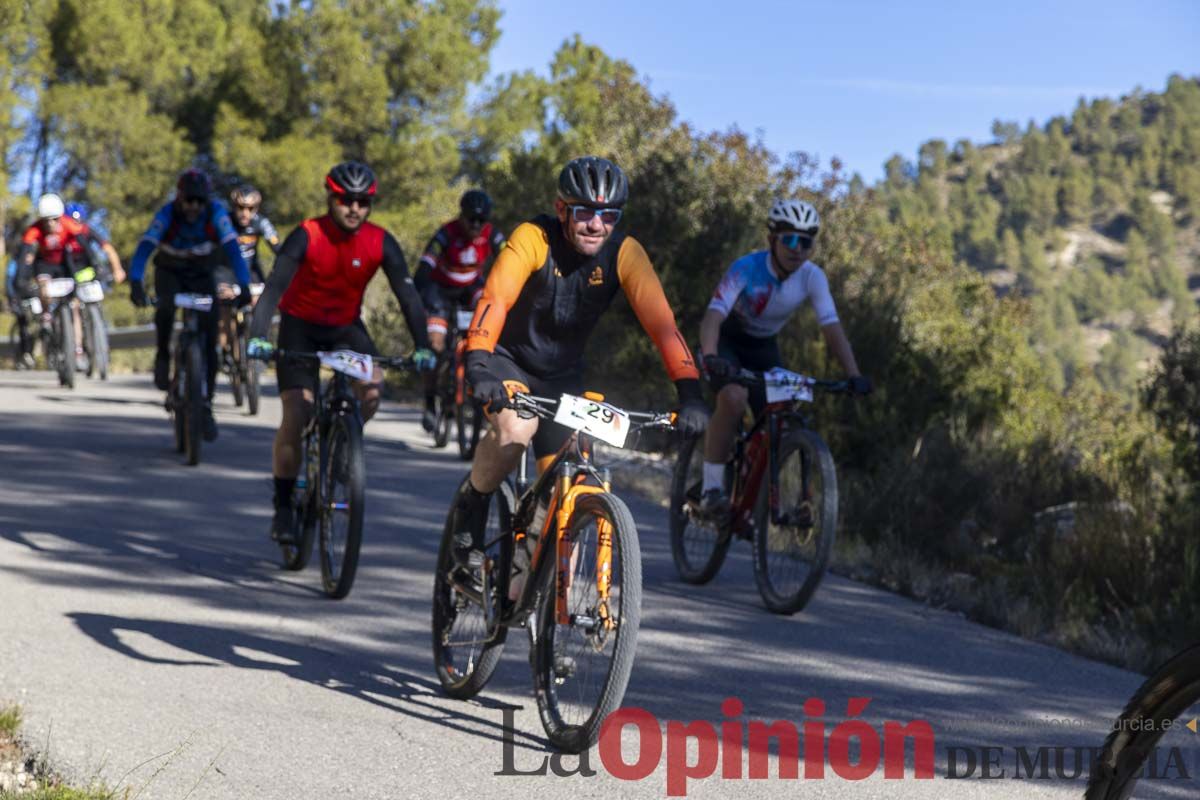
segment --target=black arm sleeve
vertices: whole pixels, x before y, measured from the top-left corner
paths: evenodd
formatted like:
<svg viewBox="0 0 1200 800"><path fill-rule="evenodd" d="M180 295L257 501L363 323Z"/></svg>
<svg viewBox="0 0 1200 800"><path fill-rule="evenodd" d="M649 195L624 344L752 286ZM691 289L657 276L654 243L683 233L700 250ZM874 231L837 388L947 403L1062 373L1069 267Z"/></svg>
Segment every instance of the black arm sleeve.
<svg viewBox="0 0 1200 800"><path fill-rule="evenodd" d="M388 233L384 237L382 266L394 294L399 302L414 343L417 349L430 347L426 324L426 317L422 302L409 274L402 250L392 235Z"/></svg>
<svg viewBox="0 0 1200 800"><path fill-rule="evenodd" d="M271 273L267 280L263 292L255 306L250 331L250 338L265 338L269 331L272 318L283 295L297 271L305 256L308 244L308 236L303 227L297 227L287 238L280 248Z"/></svg>

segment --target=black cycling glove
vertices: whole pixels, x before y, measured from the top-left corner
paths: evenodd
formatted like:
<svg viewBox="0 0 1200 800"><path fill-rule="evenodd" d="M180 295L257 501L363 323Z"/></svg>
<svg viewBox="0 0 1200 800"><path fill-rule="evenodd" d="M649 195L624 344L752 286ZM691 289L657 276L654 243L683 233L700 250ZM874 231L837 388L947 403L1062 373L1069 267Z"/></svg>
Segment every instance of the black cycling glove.
<svg viewBox="0 0 1200 800"><path fill-rule="evenodd" d="M502 380L489 369L488 364L491 354L484 350L469 350L466 355L466 378L475 399L490 413L496 413L509 406L509 396Z"/></svg>
<svg viewBox="0 0 1200 800"><path fill-rule="evenodd" d="M871 394L873 390L873 385L871 381L868 377L861 375L850 377L848 381L850 392L855 395L865 396Z"/></svg>
<svg viewBox="0 0 1200 800"><path fill-rule="evenodd" d="M677 431L684 437L692 437L700 435L706 427L709 417L709 411L703 399L699 381L695 379L680 379L675 382L680 403L676 424Z"/></svg>
<svg viewBox="0 0 1200 800"><path fill-rule="evenodd" d="M148 305L148 299L145 293L143 282L139 280L130 280L130 294L133 305L140 308Z"/></svg>
<svg viewBox="0 0 1200 800"><path fill-rule="evenodd" d="M721 380L726 381L735 377L738 371L736 365L729 360L719 355L713 354L703 356L703 364L709 380Z"/></svg>

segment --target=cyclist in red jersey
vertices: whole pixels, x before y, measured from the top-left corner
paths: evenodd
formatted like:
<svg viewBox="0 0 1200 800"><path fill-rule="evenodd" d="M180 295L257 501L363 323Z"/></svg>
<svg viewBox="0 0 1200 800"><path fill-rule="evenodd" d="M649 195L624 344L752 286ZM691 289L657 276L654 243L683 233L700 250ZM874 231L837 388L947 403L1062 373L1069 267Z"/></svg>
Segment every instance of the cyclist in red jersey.
<svg viewBox="0 0 1200 800"><path fill-rule="evenodd" d="M98 239L86 223L66 215L64 202L58 194L48 193L40 197L36 206L38 220L24 231L17 258L18 268L17 285L24 285L35 277L43 309L42 324L45 328L50 326L50 301L48 290L51 279L73 277L77 271L88 266L87 244L89 239ZM77 368L85 368L81 321L77 302L72 302L75 335Z"/></svg>
<svg viewBox="0 0 1200 800"><path fill-rule="evenodd" d="M505 236L488 221L492 210L492 200L483 190L473 189L463 194L460 200L460 216L442 226L427 244L413 279L425 307L432 349L440 355L444 349L449 320L458 308L472 311L482 293L486 268L501 250ZM422 423L426 431L433 432L436 422L436 373L430 373L425 380L425 408Z"/></svg>
<svg viewBox="0 0 1200 800"><path fill-rule="evenodd" d="M413 357L419 370L433 369L437 359L429 348L425 316L399 244L389 232L367 221L377 188L376 176L366 164L350 161L335 165L326 177L328 214L302 222L283 242L252 318L248 356L266 358L275 350L266 337L277 305L281 313L278 340L281 349L303 351L347 349L366 354L378 354L359 315L365 289L381 266L401 307L417 349ZM300 437L313 408L319 369L314 363L284 359L276 365L283 416L273 447L274 500L275 510L271 533L274 540L289 536L292 528L291 498L299 468ZM373 416L379 405L383 371L377 366L371 381L356 386L365 422Z"/></svg>

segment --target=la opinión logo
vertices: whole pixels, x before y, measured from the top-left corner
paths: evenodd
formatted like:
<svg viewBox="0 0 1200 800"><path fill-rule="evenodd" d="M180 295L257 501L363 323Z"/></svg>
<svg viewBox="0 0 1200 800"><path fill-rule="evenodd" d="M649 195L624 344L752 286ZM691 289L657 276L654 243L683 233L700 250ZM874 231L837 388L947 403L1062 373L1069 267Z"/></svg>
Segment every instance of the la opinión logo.
<svg viewBox="0 0 1200 800"><path fill-rule="evenodd" d="M871 701L867 698L849 698L846 711L847 719L830 728L823 719L827 704L814 697L804 703L805 720L799 725L789 720L743 722L744 704L732 696L723 702L720 709L725 718L719 725L703 720L684 722L669 720L664 725L651 712L639 707L620 708L603 722L596 750L605 771L619 780L641 781L653 774L665 760L667 796L687 796L688 781L707 778L719 772L721 780L770 779L770 754L773 746L777 755L777 778L787 779L825 779L827 769L841 779L857 781L870 777L882 766L885 779L906 778L906 750L911 742L914 779L933 779L935 771L935 738L932 726L922 719L906 723L884 721L881 732L861 718ZM518 769L515 762L514 709L505 708L503 767L494 776L544 775L592 777L597 773L590 763L590 751L582 752L573 768L566 764L564 754L545 755L534 769ZM635 736L634 758L628 760L622 746L626 729Z"/></svg>

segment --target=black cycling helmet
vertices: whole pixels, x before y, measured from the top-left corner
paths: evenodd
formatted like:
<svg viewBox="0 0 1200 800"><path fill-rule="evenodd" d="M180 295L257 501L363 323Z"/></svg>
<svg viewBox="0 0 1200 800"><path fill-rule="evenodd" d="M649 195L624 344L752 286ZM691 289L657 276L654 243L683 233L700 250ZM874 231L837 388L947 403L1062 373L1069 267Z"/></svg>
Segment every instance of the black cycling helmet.
<svg viewBox="0 0 1200 800"><path fill-rule="evenodd" d="M377 180L373 171L365 164L355 161L345 161L334 166L329 172L325 180L326 186L331 194L375 195L377 187Z"/></svg>
<svg viewBox="0 0 1200 800"><path fill-rule="evenodd" d="M262 201L262 196L258 189L249 183L236 186L230 193L230 199L235 205L250 206L259 206Z"/></svg>
<svg viewBox="0 0 1200 800"><path fill-rule="evenodd" d="M584 156L568 162L560 174L558 182L558 197L568 204L618 208L623 206L628 198L628 184L625 175L617 165L607 159L595 156Z"/></svg>
<svg viewBox="0 0 1200 800"><path fill-rule="evenodd" d="M188 197L208 197L212 191L211 181L206 173L195 167L184 170L179 176L177 182L177 192L179 196Z"/></svg>
<svg viewBox="0 0 1200 800"><path fill-rule="evenodd" d="M460 200L460 210L463 217L470 219L488 220L492 209L492 202L490 198L483 190L473 189L464 193Z"/></svg>

